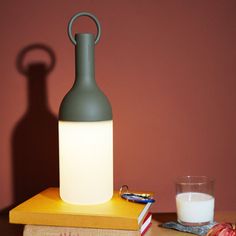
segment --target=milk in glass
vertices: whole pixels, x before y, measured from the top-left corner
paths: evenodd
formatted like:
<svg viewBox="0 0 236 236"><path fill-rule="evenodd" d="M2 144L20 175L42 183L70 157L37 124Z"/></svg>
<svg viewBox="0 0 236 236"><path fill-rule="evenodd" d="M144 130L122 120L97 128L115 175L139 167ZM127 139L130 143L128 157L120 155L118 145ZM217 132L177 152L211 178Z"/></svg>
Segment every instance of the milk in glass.
<svg viewBox="0 0 236 236"><path fill-rule="evenodd" d="M214 213L214 197L210 195L205 193L195 192L183 192L185 193L180 193L176 195L176 205L177 209L178 221L181 223L200 223L211 222L213 221Z"/></svg>

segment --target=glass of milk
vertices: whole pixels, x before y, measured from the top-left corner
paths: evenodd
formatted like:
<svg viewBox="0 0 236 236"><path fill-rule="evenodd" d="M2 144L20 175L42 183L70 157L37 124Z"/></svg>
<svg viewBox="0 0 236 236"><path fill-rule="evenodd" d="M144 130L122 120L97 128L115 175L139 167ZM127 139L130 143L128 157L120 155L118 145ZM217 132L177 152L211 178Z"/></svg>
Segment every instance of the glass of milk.
<svg viewBox="0 0 236 236"><path fill-rule="evenodd" d="M214 215L214 204L215 200L214 195L214 181L208 177L204 176L185 176L177 178L176 183L176 198L177 218L178 222L184 225L192 226L196 226L208 224L213 221Z"/></svg>

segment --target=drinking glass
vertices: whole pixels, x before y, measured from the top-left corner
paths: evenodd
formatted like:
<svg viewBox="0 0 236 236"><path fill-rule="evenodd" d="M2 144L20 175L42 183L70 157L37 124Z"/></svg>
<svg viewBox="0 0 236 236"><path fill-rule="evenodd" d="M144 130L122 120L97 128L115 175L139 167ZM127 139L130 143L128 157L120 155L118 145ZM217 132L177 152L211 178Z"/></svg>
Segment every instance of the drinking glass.
<svg viewBox="0 0 236 236"><path fill-rule="evenodd" d="M175 185L176 185L176 200L177 218L178 222L184 225L191 226L196 226L208 224L213 222L214 214L214 206L215 202L214 193L214 180L213 180L206 176L185 176L177 178Z"/></svg>

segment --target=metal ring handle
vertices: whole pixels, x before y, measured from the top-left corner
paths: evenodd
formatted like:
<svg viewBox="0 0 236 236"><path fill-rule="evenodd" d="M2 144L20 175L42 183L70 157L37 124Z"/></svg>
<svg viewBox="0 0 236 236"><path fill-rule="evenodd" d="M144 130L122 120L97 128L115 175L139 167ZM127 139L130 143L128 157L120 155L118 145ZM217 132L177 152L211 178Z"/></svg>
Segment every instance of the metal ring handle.
<svg viewBox="0 0 236 236"><path fill-rule="evenodd" d="M83 16L87 16L92 19L95 23L97 28L97 32L95 40L95 44L97 44L100 38L101 34L101 26L97 18L97 17L92 14L88 12L80 12L76 14L71 18L71 19L68 24L68 35L71 41L74 45L76 45L76 41L72 34L72 26L75 20L79 17Z"/></svg>

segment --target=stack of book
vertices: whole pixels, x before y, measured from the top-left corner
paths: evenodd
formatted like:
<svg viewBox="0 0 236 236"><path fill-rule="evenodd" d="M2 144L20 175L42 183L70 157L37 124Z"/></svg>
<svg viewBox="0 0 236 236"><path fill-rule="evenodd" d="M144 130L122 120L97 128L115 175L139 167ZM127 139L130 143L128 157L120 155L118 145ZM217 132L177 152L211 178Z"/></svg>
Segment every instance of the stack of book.
<svg viewBox="0 0 236 236"><path fill-rule="evenodd" d="M153 203L141 204L135 203L124 200L119 196L118 192L114 192L113 198L109 201L103 204L86 206L78 205L73 205L66 203L59 198L59 188L49 188L33 197L10 211L10 223L21 224L25 224L23 236L137 236L144 235L150 227L152 216L149 210L152 204Z"/></svg>

